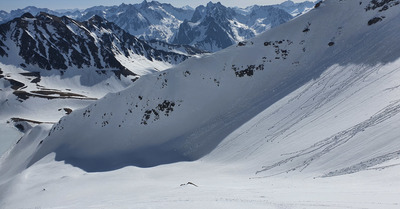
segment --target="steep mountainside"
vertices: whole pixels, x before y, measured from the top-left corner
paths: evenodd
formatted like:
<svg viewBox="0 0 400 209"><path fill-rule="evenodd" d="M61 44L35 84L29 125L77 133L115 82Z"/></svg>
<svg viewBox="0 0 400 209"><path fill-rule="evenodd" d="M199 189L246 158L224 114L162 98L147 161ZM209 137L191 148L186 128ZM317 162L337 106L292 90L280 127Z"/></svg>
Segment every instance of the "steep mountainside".
<svg viewBox="0 0 400 209"><path fill-rule="evenodd" d="M0 32L1 36L0 45L0 61L4 64L12 64L26 68L34 68L50 70L55 69L62 71L69 69L87 69L100 70L113 69L115 73L128 75L129 74L143 74L147 67L155 66L168 66L179 63L187 58L185 55L156 50L145 42L127 33L114 24L105 20L98 16L94 16L86 22L79 22L64 16L62 18L45 13L41 13L35 17L29 13L25 13L21 18L17 18L5 24L0 25Z"/></svg>
<svg viewBox="0 0 400 209"><path fill-rule="evenodd" d="M43 123L54 123L61 117L87 105L110 92L117 92L129 86L141 75L166 69L178 63L199 52L188 46L163 45L159 42L159 50L149 45L146 41L140 40L126 32L114 24L105 20L98 16L94 16L87 21L81 22L65 17L59 17L42 12L35 17L29 13L0 26L0 126L7 127L12 133L14 130L13 125L22 131L26 131L31 126ZM0 136L0 145L5 149L5 140L13 141L18 139L8 139L6 129L2 129L5 135ZM176 53L167 51L176 51Z"/></svg>
<svg viewBox="0 0 400 209"><path fill-rule="evenodd" d="M399 204L400 134L397 130L400 125L400 41L398 37L400 22L400 0L370 1L326 0L306 14L249 40L215 53L192 58L166 71L142 76L130 87L120 92L110 94L83 109L74 111L54 125L39 125L30 130L0 161L0 206L7 208L20 208L36 205L42 207L113 207L130 208L134 207L201 208L217 207L232 208L375 208L397 208Z"/></svg>

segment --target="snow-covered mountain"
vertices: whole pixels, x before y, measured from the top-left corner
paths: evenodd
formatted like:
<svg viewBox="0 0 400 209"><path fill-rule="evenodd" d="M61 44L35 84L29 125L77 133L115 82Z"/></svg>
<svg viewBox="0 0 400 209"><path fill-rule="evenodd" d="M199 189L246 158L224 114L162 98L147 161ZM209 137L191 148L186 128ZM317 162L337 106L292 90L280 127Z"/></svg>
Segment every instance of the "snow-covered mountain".
<svg viewBox="0 0 400 209"><path fill-rule="evenodd" d="M42 12L58 16L62 16L61 13L45 8L38 8L34 6L29 6L22 9L11 10L9 13L5 11L1 11L0 14L0 23L4 23L13 20L14 18L18 18L20 17L26 13L31 13L29 14L37 15L41 12Z"/></svg>
<svg viewBox="0 0 400 209"><path fill-rule="evenodd" d="M32 128L0 161L0 206L7 208L22 208L31 206L77 208L101 207L140 208L144 207L185 208L369 208L397 208L399 204L400 166L400 113L400 42L398 38L400 22L400 0L369 1L326 0L308 13L253 38L213 54L192 58L175 67L162 72L142 76L130 87L118 93L110 94L83 109L74 111L53 126L43 124Z"/></svg>
<svg viewBox="0 0 400 209"><path fill-rule="evenodd" d="M124 31L113 23L107 21L98 16L94 16L87 21L83 22L79 22L64 16L62 18L45 13L41 13L35 17L28 12L21 17L0 26L1 39L0 44L0 61L4 64L12 64L26 68L33 68L50 70L55 69L62 71L69 69L86 69L91 68L97 70L115 69L112 71L119 74L144 74L148 67L164 66L163 68L179 63L187 58L185 55L162 51L154 49L144 41L140 40Z"/></svg>
<svg viewBox="0 0 400 209"><path fill-rule="evenodd" d="M8 13L6 11L0 10L0 23L4 21L3 20L7 18Z"/></svg>
<svg viewBox="0 0 400 209"><path fill-rule="evenodd" d="M139 38L150 40L154 39L158 40L169 41L179 27L180 23L182 23L184 19L189 19L192 17L194 10L188 7L182 8L178 8L174 7L170 4L160 3L156 1L152 1L148 2L145 0L139 4L122 4L118 6L97 6L86 9L82 11L77 10L65 11L59 10L55 11L44 8L39 8L31 6L23 9L12 10L10 13L4 11L0 12L0 23L12 20L13 19L19 17L25 13L29 13L36 15L42 12L58 16L66 16L79 21L85 21L91 18L92 16L97 15L111 22L113 22L127 32Z"/></svg>
<svg viewBox="0 0 400 209"><path fill-rule="evenodd" d="M228 8L219 3L208 3L207 6L199 6L194 10L190 8L176 8L169 4L161 3L154 1L148 2L145 0L139 4L122 4L118 6L95 6L82 11L77 10L67 11L55 11L33 7L29 7L12 11L6 15L0 16L4 21L19 17L26 12L33 14L37 14L41 11L58 16L66 16L81 21L85 21L95 15L102 17L107 20L114 23L129 33L141 39L163 41L169 43L191 45L205 51L216 51L241 41L251 38L264 31L290 20L292 17L282 9L271 6L255 6L244 9L234 8Z"/></svg>
<svg viewBox="0 0 400 209"><path fill-rule="evenodd" d="M127 87L141 75L163 70L181 62L190 56L200 52L188 46L171 45L160 43L154 44L158 49L124 31L113 23L107 21L98 16L94 16L87 21L81 22L65 17L59 17L42 12L35 17L28 12L22 16L0 26L0 126L5 126L14 134L12 124L22 130L26 130L28 126L44 123L54 123L61 117L76 109L81 108L110 92L117 92ZM0 144L4 148L4 141L8 131L2 130L6 134L0 137Z"/></svg>
<svg viewBox="0 0 400 209"><path fill-rule="evenodd" d="M204 50L214 52L232 45L233 44L249 39L262 32L285 22L292 18L289 14L282 10L269 6L254 6L248 14L244 12L236 12L239 10L223 6L220 2L216 3L209 2L206 6L201 6L197 7L190 21L186 20L179 26L179 30L174 38L173 43L182 44L188 44Z"/></svg>
<svg viewBox="0 0 400 209"><path fill-rule="evenodd" d="M138 37L146 40L150 40L154 39L176 44L184 44L191 45L205 51L216 51L236 43L243 40L251 38L260 33L270 28L283 23L291 19L289 15L282 10L273 7L263 6L258 6L251 10L250 14L244 15L240 13L236 13L234 9L225 7L220 3L208 3L207 6L199 6L193 11L192 9L176 8L169 4L163 4L156 1L148 2L144 1L140 4L123 4L119 6L109 7L96 7L90 8L84 11L82 16L77 18L81 20L85 20L95 14L103 17L110 21L115 23L128 32Z"/></svg>
<svg viewBox="0 0 400 209"><path fill-rule="evenodd" d="M140 4L122 4L118 6L106 7L95 7L87 9L83 12L81 17L76 17L80 20L85 20L94 15L98 15L118 25L123 29L131 34L143 39L148 40L154 39L169 42L183 20L188 19L192 16L193 10L188 9L176 8L169 4L160 3L156 1L148 2L145 0Z"/></svg>
<svg viewBox="0 0 400 209"><path fill-rule="evenodd" d="M306 1L298 3L294 3L293 1L289 0L286 1L280 4L274 5L272 5L276 8L283 9L294 17L305 13L312 9L315 6L316 2L315 3L311 1Z"/></svg>
<svg viewBox="0 0 400 209"><path fill-rule="evenodd" d="M256 31L256 35L266 31L267 30L289 21L291 17L287 15L287 13L280 9L277 9L271 6L260 6L256 5L251 8L250 13L243 19L246 19L245 24L249 26L255 31Z"/></svg>

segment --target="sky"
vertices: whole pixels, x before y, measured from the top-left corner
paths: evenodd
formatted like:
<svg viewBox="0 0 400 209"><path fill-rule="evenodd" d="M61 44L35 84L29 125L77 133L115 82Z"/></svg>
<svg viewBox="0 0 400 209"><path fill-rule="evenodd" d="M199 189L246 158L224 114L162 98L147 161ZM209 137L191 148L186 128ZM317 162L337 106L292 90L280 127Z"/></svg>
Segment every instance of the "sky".
<svg viewBox="0 0 400 209"><path fill-rule="evenodd" d="M134 4L142 2L144 0L66 0L68 1L62 0L0 0L0 10L4 10L8 12L11 10L20 9L24 8L28 6L33 6L41 8L58 9L76 9L74 8L83 9L88 8L94 6L105 5L103 6L119 5L123 3L130 4ZM237 6L238 7L244 8L244 7L256 4L261 5L268 5L281 3L286 0L212 0L212 2L216 2L220 1L223 5L231 7ZM164 3L169 3L176 7L182 7L188 5L194 8L199 5L203 5L207 4L210 0L158 0L159 2ZM302 2L307 0L291 0L297 2Z"/></svg>

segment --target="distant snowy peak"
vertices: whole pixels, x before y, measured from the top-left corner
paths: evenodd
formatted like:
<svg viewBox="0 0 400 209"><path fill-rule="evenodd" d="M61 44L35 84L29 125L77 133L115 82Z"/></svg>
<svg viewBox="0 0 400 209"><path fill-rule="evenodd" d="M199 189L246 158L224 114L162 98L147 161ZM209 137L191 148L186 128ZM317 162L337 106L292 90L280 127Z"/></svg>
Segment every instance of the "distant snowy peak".
<svg viewBox="0 0 400 209"><path fill-rule="evenodd" d="M156 1L146 2L148 1L144 1L140 4L122 4L118 6L106 7L93 7L84 11L81 16L76 18L82 21L86 20L94 15L98 15L116 24L129 33L143 39L148 40L155 39L169 42L172 37L184 19L190 19L193 13L193 10L180 8L176 8L169 4L163 4Z"/></svg>
<svg viewBox="0 0 400 209"><path fill-rule="evenodd" d="M192 11L196 10L192 7L188 5L181 7L181 9L188 10L194 10Z"/></svg>
<svg viewBox="0 0 400 209"><path fill-rule="evenodd" d="M23 9L12 10L10 13L4 11L0 13L0 23L4 23L13 19L19 17L25 13L29 13L36 15L42 12L58 16L66 16L81 21L86 21L94 15L100 16L116 24L129 33L143 39L148 40L155 39L165 41L169 41L179 27L179 25L183 20L192 18L194 9L188 7L180 8L176 8L170 4L162 3L156 1L144 2L137 4L122 4L118 6L97 6L86 9L82 11L76 10L55 10L55 11L44 8L39 8L31 6Z"/></svg>
<svg viewBox="0 0 400 209"><path fill-rule="evenodd" d="M3 21L8 21L21 16L26 13L31 13L29 14L37 15L41 12L43 12L54 15L61 16L61 13L45 8L40 8L32 6L29 6L22 9L11 10L10 13L7 13L4 18Z"/></svg>
<svg viewBox="0 0 400 209"><path fill-rule="evenodd" d="M8 14L6 11L0 10L0 24L2 22L7 18Z"/></svg>
<svg viewBox="0 0 400 209"><path fill-rule="evenodd" d="M28 68L36 68L49 70L54 69L64 71L70 68L103 70L112 69L120 74L142 74L137 71L140 65L147 63L151 66L157 66L157 63L167 65L176 64L186 59L185 55L156 50L149 45L144 41L140 40L124 31L116 25L106 20L99 16L94 16L87 21L81 22L71 19L65 16L59 17L42 12L35 17L28 13L7 23L0 25L0 61L5 64L11 64Z"/></svg>
<svg viewBox="0 0 400 209"><path fill-rule="evenodd" d="M122 4L118 6L97 6L86 9L82 11L77 10L53 11L45 8L27 7L23 9L14 10L9 13L5 12L0 14L0 22L8 21L20 16L24 13L28 12L35 15L42 11L57 16L66 16L73 19L81 21L85 21L95 15L102 17L107 20L114 23L127 32L143 40L156 40L176 44L187 44L195 47L199 47L201 50L214 52L227 47L238 42L251 38L260 33L289 20L293 17L285 13L283 10L295 16L300 12L304 12L306 7L311 9L315 4L304 4L300 3L296 4L289 1L273 7L269 6L252 6L245 9L233 8L226 7L219 2L215 3L209 2L208 4L199 6L195 9L187 7L177 8L170 4L162 3L155 1L143 1L142 3L136 4Z"/></svg>
<svg viewBox="0 0 400 209"><path fill-rule="evenodd" d="M284 23L292 19L291 15L288 14L288 13L281 9L270 6L256 6L252 7L251 12L247 17L246 20L247 18L246 24L248 25L259 34L273 27L275 27Z"/></svg>
<svg viewBox="0 0 400 209"><path fill-rule="evenodd" d="M199 6L196 8L194 13L191 19L191 22L196 22L204 19L208 17L212 17L218 21L224 22L227 19L231 19L236 15L234 10L230 8L223 6L220 2L216 3L209 2L206 6Z"/></svg>
<svg viewBox="0 0 400 209"><path fill-rule="evenodd" d="M247 40L264 31L288 21L293 17L283 10L269 6L254 6L246 10L235 8L229 8L224 6L220 3L214 3L210 2L205 6L201 6L197 7L190 21L185 21L181 24L177 33L172 43L181 44L188 44L204 50L214 52L232 45L241 41Z"/></svg>
<svg viewBox="0 0 400 209"><path fill-rule="evenodd" d="M315 6L316 2L308 1L297 3L292 2L294 1L288 0L278 5L273 5L274 7L285 10L287 12L293 16L294 17L305 13L309 11Z"/></svg>

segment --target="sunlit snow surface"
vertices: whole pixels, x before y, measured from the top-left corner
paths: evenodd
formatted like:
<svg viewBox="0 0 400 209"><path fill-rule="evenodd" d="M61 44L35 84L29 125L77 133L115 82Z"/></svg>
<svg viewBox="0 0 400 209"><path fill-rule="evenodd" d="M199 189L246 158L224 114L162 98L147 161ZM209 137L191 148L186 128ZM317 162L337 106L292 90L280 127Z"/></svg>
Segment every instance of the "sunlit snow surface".
<svg viewBox="0 0 400 209"><path fill-rule="evenodd" d="M12 147L23 134L16 129L16 128L11 125L0 123L0 134L1 132L0 139L0 156L2 156L6 151Z"/></svg>
<svg viewBox="0 0 400 209"><path fill-rule="evenodd" d="M0 208L275 208L400 208L400 130L400 45L398 37L400 22L400 6L394 5L383 11L364 9L370 1L346 1L328 0L318 8L290 22L248 41L243 46L234 46L214 54L192 59L166 71L143 76L126 90L111 94L81 110L76 110L69 116L62 118L55 126L39 125L32 129L0 162ZM385 16L380 22L368 25L369 20L377 16Z"/></svg>
<svg viewBox="0 0 400 209"><path fill-rule="evenodd" d="M24 171L14 179L14 186L0 191L8 194L2 201L1 208L55 208L59 209L76 208L166 208L255 208L280 209L285 208L298 209L309 208L314 209L329 208L333 209L356 208L376 208L395 209L399 207L399 177L400 167L389 168L381 170L369 170L362 173L328 178L309 178L299 175L283 175L278 177L255 179L249 179L249 173L239 168L241 164L216 164L205 162L178 163L145 169L134 167L128 167L114 171L97 173L88 173L61 162L54 161L54 155L52 154L43 159L39 163ZM198 187L189 184L181 186L189 182L195 183ZM391 163L400 163L399 159Z"/></svg>

